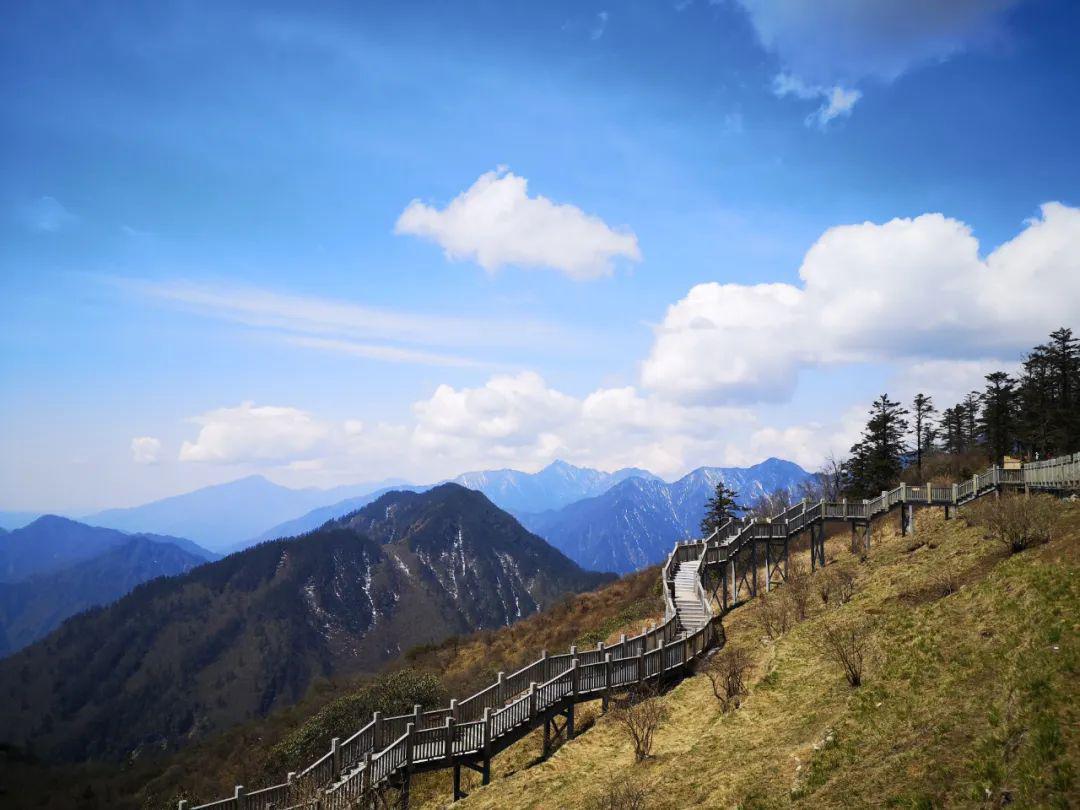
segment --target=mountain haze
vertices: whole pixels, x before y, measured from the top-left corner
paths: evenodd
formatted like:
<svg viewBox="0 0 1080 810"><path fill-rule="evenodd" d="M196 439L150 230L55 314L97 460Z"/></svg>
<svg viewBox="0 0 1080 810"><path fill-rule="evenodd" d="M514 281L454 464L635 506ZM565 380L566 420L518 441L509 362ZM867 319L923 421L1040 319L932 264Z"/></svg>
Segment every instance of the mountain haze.
<svg viewBox="0 0 1080 810"><path fill-rule="evenodd" d="M161 751L299 700L316 678L370 672L411 646L478 629L501 626L532 613L568 592L588 589L610 578L584 571L478 493L450 483L424 493L392 492L353 514L300 538L264 543L176 577L148 582L114 604L73 617L50 635L0 663L0 741L33 746L36 753L62 759L121 758L146 747Z"/></svg>
<svg viewBox="0 0 1080 810"><path fill-rule="evenodd" d="M153 532L187 537L215 551L223 552L279 523L296 517L314 508L362 494L379 486L366 484L349 485L326 490L312 489L293 489L276 484L258 474L227 483L208 487L134 507L108 510L84 518L87 523L132 532Z"/></svg>
<svg viewBox="0 0 1080 810"><path fill-rule="evenodd" d="M92 558L130 542L133 536L113 529L91 526L54 515L46 515L21 528L4 534L0 540L0 582L18 582L34 575L51 573ZM171 544L204 561L216 558L213 553L184 538L153 535L140 535L146 539L160 543Z"/></svg>
<svg viewBox="0 0 1080 810"><path fill-rule="evenodd" d="M51 573L37 574L19 582L0 584L0 656L8 655L44 636L70 616L95 606L107 604L125 595L138 585L154 578L181 574L207 562L206 558L171 543L156 541L144 536L129 536L125 543L113 546L98 555Z"/></svg>

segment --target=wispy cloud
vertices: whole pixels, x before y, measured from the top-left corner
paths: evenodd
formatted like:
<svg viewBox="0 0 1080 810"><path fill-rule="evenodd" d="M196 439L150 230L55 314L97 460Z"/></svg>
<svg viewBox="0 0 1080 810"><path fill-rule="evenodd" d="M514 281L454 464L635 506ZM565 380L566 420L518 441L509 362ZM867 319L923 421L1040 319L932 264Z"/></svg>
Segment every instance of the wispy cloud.
<svg viewBox="0 0 1080 810"><path fill-rule="evenodd" d="M58 231L77 222L79 218L52 196L44 196L32 202L21 206L18 211L19 218L26 226L32 230L44 233L50 233Z"/></svg>
<svg viewBox="0 0 1080 810"><path fill-rule="evenodd" d="M821 99L821 106L804 120L807 126L815 126L823 131L831 121L838 117L850 115L855 105L862 96L861 90L845 88L840 85L828 86L807 84L796 75L781 73L775 77L772 87L774 94L780 98L791 96L806 100Z"/></svg>
<svg viewBox="0 0 1080 810"><path fill-rule="evenodd" d="M157 282L113 278L108 281L134 294L189 312L269 332L286 343L310 349L340 353L387 362L462 367L489 364L482 360L438 351L447 346L477 350L491 350L501 347L569 346L575 341L558 325L527 318L505 318L448 316L375 307L347 301L282 293L249 286L218 285L183 281Z"/></svg>
<svg viewBox="0 0 1080 810"><path fill-rule="evenodd" d="M590 30L590 38L594 41L598 40L604 35L610 16L607 11L600 11L597 14L593 25Z"/></svg>

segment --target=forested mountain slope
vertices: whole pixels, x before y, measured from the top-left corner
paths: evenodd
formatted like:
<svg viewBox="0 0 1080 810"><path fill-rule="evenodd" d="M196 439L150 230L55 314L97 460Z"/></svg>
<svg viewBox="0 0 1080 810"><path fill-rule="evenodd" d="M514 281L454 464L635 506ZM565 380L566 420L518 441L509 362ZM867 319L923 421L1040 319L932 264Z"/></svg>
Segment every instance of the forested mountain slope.
<svg viewBox="0 0 1080 810"><path fill-rule="evenodd" d="M359 512L295 540L269 542L174 578L149 582L111 606L74 617L49 636L0 663L0 737L23 747L32 742L35 752L55 759L122 758L142 749L162 751L299 700L316 678L371 672L413 645L439 641L452 634L505 625L556 600L561 594L593 587L607 578L584 571L477 493L449 483L425 493L390 493Z"/></svg>

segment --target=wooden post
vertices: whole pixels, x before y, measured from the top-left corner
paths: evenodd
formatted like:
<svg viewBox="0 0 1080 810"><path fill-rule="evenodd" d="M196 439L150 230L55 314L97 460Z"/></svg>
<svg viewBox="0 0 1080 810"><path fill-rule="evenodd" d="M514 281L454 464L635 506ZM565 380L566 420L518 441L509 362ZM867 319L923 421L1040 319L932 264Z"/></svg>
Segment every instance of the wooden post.
<svg viewBox="0 0 1080 810"><path fill-rule="evenodd" d="M568 708L567 717L567 740L572 740L575 736L575 703L571 702Z"/></svg>
<svg viewBox="0 0 1080 810"><path fill-rule="evenodd" d="M371 760L371 752L369 751L363 755L363 770L361 779L362 785L362 792L365 792L372 787Z"/></svg>
<svg viewBox="0 0 1080 810"><path fill-rule="evenodd" d="M384 746L382 744L382 713L378 711L374 711L373 716L372 749L376 751L381 751Z"/></svg>
<svg viewBox="0 0 1080 810"><path fill-rule="evenodd" d="M451 699L449 704L450 716L454 719L455 723L458 719L458 708L456 699Z"/></svg>
<svg viewBox="0 0 1080 810"><path fill-rule="evenodd" d="M245 797L246 793L244 786L238 784L235 788L233 800L236 802L239 808L239 802Z"/></svg>
<svg viewBox="0 0 1080 810"><path fill-rule="evenodd" d="M416 727L414 723L406 723L406 770L410 770L414 760L414 738Z"/></svg>
<svg viewBox="0 0 1080 810"><path fill-rule="evenodd" d="M602 712L606 713L608 709L610 697L612 674L611 654L607 653L604 658L605 668L605 688L602 697Z"/></svg>
<svg viewBox="0 0 1080 810"><path fill-rule="evenodd" d="M529 716L532 717L537 713L537 683L531 681L529 691Z"/></svg>
<svg viewBox="0 0 1080 810"><path fill-rule="evenodd" d="M414 720L415 728L417 732L423 729L422 707L421 704L414 704Z"/></svg>
<svg viewBox="0 0 1080 810"><path fill-rule="evenodd" d="M339 746L340 738L334 737L331 741L332 767L333 779L335 782L340 778L341 772L341 763Z"/></svg>
<svg viewBox="0 0 1080 810"><path fill-rule="evenodd" d="M188 810L189 804L188 800L179 800L178 805L178 810Z"/></svg>
<svg viewBox="0 0 1080 810"><path fill-rule="evenodd" d="M640 683L645 681L646 677L644 654L639 652L637 659L638 661L638 682Z"/></svg>
<svg viewBox="0 0 1080 810"><path fill-rule="evenodd" d="M579 662L576 657L572 662L571 667L571 692L574 699L572 702L576 703L576 699L579 693L580 687L580 671Z"/></svg>
<svg viewBox="0 0 1080 810"><path fill-rule="evenodd" d="M444 757L448 759L452 759L453 753L454 721L452 717L447 717L445 723Z"/></svg>
<svg viewBox="0 0 1080 810"><path fill-rule="evenodd" d="M505 674L502 670L497 673L496 688L495 692L496 696L496 702L500 704L500 705L505 703L506 697L504 693L505 689L505 682L504 684Z"/></svg>
<svg viewBox="0 0 1080 810"><path fill-rule="evenodd" d="M482 784L487 785L490 780L491 737L491 721L492 709L489 707L484 709L483 722L484 720L483 738L483 761Z"/></svg>
<svg viewBox="0 0 1080 810"><path fill-rule="evenodd" d="M758 578L757 547L757 537L751 537L750 544L752 573L751 586L751 596L756 597L758 593Z"/></svg>
<svg viewBox="0 0 1080 810"><path fill-rule="evenodd" d="M771 529L770 531L770 537L766 540L765 549L766 576L765 581L765 588L767 594L771 591L772 570L771 535Z"/></svg>
<svg viewBox="0 0 1080 810"><path fill-rule="evenodd" d="M455 802L465 797L461 789L461 776L460 763L455 762L453 766L453 799Z"/></svg>

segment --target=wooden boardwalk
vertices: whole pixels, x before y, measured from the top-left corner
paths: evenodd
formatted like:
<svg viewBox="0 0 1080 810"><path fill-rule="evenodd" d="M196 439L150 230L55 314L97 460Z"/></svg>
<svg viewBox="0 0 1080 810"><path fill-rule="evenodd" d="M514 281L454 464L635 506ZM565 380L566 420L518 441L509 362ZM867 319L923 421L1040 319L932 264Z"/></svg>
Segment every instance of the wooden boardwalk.
<svg viewBox="0 0 1080 810"><path fill-rule="evenodd" d="M1080 490L1080 457L1079 453L1012 468L993 467L961 484L949 486L900 486L871 500L809 503L805 501L770 519L729 520L707 539L677 544L662 567L666 611L664 623L615 644L550 656L545 652L535 661L508 676L500 672L495 682L470 697L430 711L418 705L411 714L392 717L373 716L370 722L343 741L335 738L328 753L279 784L253 791L237 786L233 796L195 807L181 800L178 810L287 810L291 808L335 809L378 805L382 788L397 789L406 807L411 774L438 769L454 769L454 799L464 796L459 782L462 768L477 770L488 784L492 757L537 728L543 727L545 755L556 737L574 738L574 709L579 702L601 699L606 707L610 694L649 681L685 673L700 657L723 640L720 617L742 601L784 582L793 538L808 532L811 569L824 565L824 524L840 522L850 524L853 551L869 551L870 521L896 512L903 533L913 532L916 509L942 506L948 515L965 502L1009 488L1060 492Z"/></svg>

